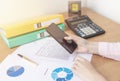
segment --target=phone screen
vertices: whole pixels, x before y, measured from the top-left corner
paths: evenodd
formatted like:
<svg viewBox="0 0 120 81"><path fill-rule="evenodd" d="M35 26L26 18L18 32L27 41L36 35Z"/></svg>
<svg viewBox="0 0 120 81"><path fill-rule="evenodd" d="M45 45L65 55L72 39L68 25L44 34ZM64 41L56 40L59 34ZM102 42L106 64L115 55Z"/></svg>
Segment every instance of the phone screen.
<svg viewBox="0 0 120 81"><path fill-rule="evenodd" d="M47 32L59 43L70 53L73 53L77 46L77 44L72 40L67 41L63 38L69 35L65 34L67 33L63 33L65 32L61 30L56 24L52 23L49 27L46 28Z"/></svg>

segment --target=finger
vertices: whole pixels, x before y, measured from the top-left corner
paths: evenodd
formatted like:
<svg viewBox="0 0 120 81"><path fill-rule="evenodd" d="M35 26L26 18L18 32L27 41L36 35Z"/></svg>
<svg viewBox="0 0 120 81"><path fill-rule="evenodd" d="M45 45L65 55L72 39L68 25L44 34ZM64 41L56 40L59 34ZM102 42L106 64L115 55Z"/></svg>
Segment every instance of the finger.
<svg viewBox="0 0 120 81"><path fill-rule="evenodd" d="M89 61L84 58L83 58L79 56L75 59L75 64L77 64L79 66L89 64Z"/></svg>
<svg viewBox="0 0 120 81"><path fill-rule="evenodd" d="M69 38L77 42L79 40L80 40L82 39L78 36L73 34L67 33L68 37L71 37Z"/></svg>
<svg viewBox="0 0 120 81"><path fill-rule="evenodd" d="M65 40L72 40L71 36L66 36L68 37L64 37Z"/></svg>
<svg viewBox="0 0 120 81"><path fill-rule="evenodd" d="M77 56L75 63L77 63L78 67L79 66L83 65L87 67L88 66L90 65L90 62L84 58L83 58L79 56L78 58Z"/></svg>
<svg viewBox="0 0 120 81"><path fill-rule="evenodd" d="M66 34L72 38L78 38L78 36L70 33L68 33Z"/></svg>
<svg viewBox="0 0 120 81"><path fill-rule="evenodd" d="M74 69L75 67L77 71L79 69L82 68L83 68L83 63L79 62L81 61L76 61L73 65Z"/></svg>
<svg viewBox="0 0 120 81"><path fill-rule="evenodd" d="M75 61L82 62L86 61L87 60L79 56L77 56L75 60Z"/></svg>
<svg viewBox="0 0 120 81"><path fill-rule="evenodd" d="M72 68L73 71L76 72L81 71L79 70L84 69L84 66L83 65L75 64L74 64Z"/></svg>
<svg viewBox="0 0 120 81"><path fill-rule="evenodd" d="M65 33L69 36L74 35L72 34L67 32Z"/></svg>
<svg viewBox="0 0 120 81"><path fill-rule="evenodd" d="M78 69L76 64L75 63L72 67L73 72L74 71L78 71L76 70Z"/></svg>
<svg viewBox="0 0 120 81"><path fill-rule="evenodd" d="M76 67L72 67L72 71L76 74L77 74L77 70Z"/></svg>

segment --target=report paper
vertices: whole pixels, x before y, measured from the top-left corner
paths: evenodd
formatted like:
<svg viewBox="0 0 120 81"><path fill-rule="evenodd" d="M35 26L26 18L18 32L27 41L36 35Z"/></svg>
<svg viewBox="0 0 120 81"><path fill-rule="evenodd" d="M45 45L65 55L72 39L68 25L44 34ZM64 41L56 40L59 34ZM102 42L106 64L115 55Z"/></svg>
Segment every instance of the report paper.
<svg viewBox="0 0 120 81"><path fill-rule="evenodd" d="M88 60L89 62L90 60L91 62L92 54L81 54L74 52L73 54L69 54L69 52L60 45L56 40L51 37L48 37L43 39L27 44L23 45L19 47L11 54L7 57L6 58L0 65L0 71L1 75L0 81L81 81L73 72L71 68L73 64L76 57L80 55L82 57ZM37 63L39 65L34 64L33 61ZM23 56L18 56L18 54L22 55Z"/></svg>
<svg viewBox="0 0 120 81"><path fill-rule="evenodd" d="M55 39L51 37L48 37L43 39L30 43L20 46L18 49L11 54L16 54L14 55L20 54L33 60L39 63L41 58L42 59L44 60L45 59L50 60L48 59L52 60L57 59L59 62L59 60L74 61L75 58L77 58L75 57L79 55L85 58L90 61L91 61L92 55L93 54L81 54L74 52L72 53L74 54L71 54L58 43Z"/></svg>
<svg viewBox="0 0 120 81"><path fill-rule="evenodd" d="M17 56L13 55L9 55L9 57L8 55L0 65L0 81L36 81L36 78L33 72L34 72L37 67L35 67L37 66L33 64L28 61L21 58Z"/></svg>

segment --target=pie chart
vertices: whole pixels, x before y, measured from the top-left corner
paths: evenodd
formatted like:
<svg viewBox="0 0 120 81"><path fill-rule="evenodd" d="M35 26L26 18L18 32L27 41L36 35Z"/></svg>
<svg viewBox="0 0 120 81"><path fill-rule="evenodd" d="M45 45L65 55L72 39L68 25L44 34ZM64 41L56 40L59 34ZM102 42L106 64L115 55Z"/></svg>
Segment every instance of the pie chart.
<svg viewBox="0 0 120 81"><path fill-rule="evenodd" d="M14 66L10 67L7 71L7 75L11 77L15 77L19 76L24 73L24 68L21 66Z"/></svg>
<svg viewBox="0 0 120 81"><path fill-rule="evenodd" d="M53 80L56 81L70 81L73 77L73 72L69 69L64 67L60 67L55 69L54 69L52 73L51 74Z"/></svg>

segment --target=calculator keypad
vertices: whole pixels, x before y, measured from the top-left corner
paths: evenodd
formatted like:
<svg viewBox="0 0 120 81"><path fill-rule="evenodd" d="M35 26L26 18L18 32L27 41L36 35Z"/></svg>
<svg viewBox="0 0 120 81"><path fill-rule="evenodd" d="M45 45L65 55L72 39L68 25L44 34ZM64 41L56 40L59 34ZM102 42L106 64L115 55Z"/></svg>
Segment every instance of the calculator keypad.
<svg viewBox="0 0 120 81"><path fill-rule="evenodd" d="M74 28L77 33L82 37L87 37L85 36L93 35L100 32L100 31L104 31L102 29L95 24L93 23L87 23L89 24L84 23L80 24L82 23L79 24Z"/></svg>

